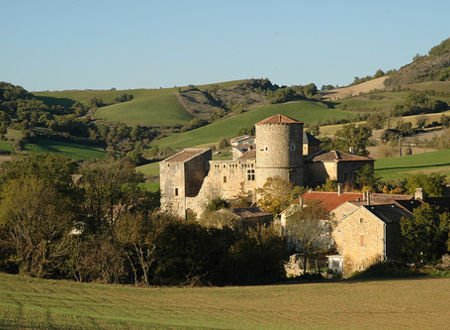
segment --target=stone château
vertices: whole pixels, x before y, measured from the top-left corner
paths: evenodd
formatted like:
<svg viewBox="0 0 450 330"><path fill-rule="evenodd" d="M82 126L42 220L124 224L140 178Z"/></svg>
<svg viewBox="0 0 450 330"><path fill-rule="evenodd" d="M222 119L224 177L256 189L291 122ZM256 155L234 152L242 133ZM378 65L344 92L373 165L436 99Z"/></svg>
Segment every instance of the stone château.
<svg viewBox="0 0 450 330"><path fill-rule="evenodd" d="M354 180L355 172L366 164L373 166L373 159L334 151L328 152L320 151L319 141L303 131L303 122L278 114L255 123L255 137L248 136L232 139L233 160L212 160L212 150L205 148L188 148L160 162L161 208L185 218L188 210L200 215L207 203L214 198L232 199L243 190L251 196L257 202L256 189L263 187L269 177L279 177L295 185L317 185L323 183L328 178L346 184L351 184Z"/></svg>

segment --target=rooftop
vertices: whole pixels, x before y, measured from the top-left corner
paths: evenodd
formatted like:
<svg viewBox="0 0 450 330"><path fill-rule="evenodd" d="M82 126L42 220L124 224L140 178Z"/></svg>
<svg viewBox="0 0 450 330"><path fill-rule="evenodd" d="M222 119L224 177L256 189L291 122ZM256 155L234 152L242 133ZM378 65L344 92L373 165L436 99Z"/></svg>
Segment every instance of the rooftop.
<svg viewBox="0 0 450 330"><path fill-rule="evenodd" d="M247 208L234 208L230 209L232 213L242 218L246 218L246 219L250 218L254 218L264 216L271 216L272 214L258 207L249 207Z"/></svg>
<svg viewBox="0 0 450 330"><path fill-rule="evenodd" d="M387 224L397 222L403 217L410 219L414 218L413 217L412 213L407 211L404 209L394 204L384 204L382 205L364 205L362 206L368 210L380 219Z"/></svg>
<svg viewBox="0 0 450 330"><path fill-rule="evenodd" d="M254 124L256 125L275 124L304 124L294 119L280 114L276 114L276 115L269 117L263 120L256 123Z"/></svg>
<svg viewBox="0 0 450 330"><path fill-rule="evenodd" d="M317 162L321 162L342 161L373 161L373 159L369 157L356 155L345 153L338 151L322 151L308 158L308 161Z"/></svg>
<svg viewBox="0 0 450 330"><path fill-rule="evenodd" d="M319 140L315 137L309 133L305 131L303 131L303 144L307 143L306 142L310 143L314 143L318 144L322 141Z"/></svg>
<svg viewBox="0 0 450 330"><path fill-rule="evenodd" d="M193 157L201 154L211 149L207 149L201 148L203 149L197 149L191 148L189 149L185 149L182 151L164 160L166 162L183 162Z"/></svg>
<svg viewBox="0 0 450 330"><path fill-rule="evenodd" d="M255 149L251 149L247 151L242 155L242 156L237 159L239 160L256 159L256 151Z"/></svg>

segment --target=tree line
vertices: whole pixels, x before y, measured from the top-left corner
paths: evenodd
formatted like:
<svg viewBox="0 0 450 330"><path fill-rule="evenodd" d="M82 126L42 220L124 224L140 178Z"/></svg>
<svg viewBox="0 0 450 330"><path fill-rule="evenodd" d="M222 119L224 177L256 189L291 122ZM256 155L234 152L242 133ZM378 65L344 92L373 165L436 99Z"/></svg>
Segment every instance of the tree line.
<svg viewBox="0 0 450 330"><path fill-rule="evenodd" d="M3 163L0 168L0 271L38 277L70 279L78 281L99 281L107 283L183 285L212 284L216 285L261 283L277 281L283 277L283 264L288 255L283 239L274 228L219 228L205 227L195 222L181 220L172 215L158 212L159 194L141 190L142 175L135 172L134 166L126 161L99 161L80 164L54 154L43 154L16 158L12 161Z"/></svg>

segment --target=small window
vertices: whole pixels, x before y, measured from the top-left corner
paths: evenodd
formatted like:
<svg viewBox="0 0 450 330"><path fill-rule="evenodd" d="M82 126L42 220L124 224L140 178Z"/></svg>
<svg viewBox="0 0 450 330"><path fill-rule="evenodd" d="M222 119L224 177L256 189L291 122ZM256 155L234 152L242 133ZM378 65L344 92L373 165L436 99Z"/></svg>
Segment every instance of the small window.
<svg viewBox="0 0 450 330"><path fill-rule="evenodd" d="M364 223L364 219L362 218L359 219L360 224Z"/></svg>
<svg viewBox="0 0 450 330"><path fill-rule="evenodd" d="M178 188L175 188L175 196L178 196Z"/></svg>
<svg viewBox="0 0 450 330"><path fill-rule="evenodd" d="M264 150L267 151L269 150L269 147L267 146L265 146Z"/></svg>
<svg viewBox="0 0 450 330"><path fill-rule="evenodd" d="M293 151L295 150L295 145L292 143L290 146L290 150Z"/></svg>
<svg viewBox="0 0 450 330"><path fill-rule="evenodd" d="M292 183L296 182L295 181L295 174L294 172L290 172L289 175L289 181Z"/></svg>
<svg viewBox="0 0 450 330"><path fill-rule="evenodd" d="M255 170L253 169L248 169L247 172L247 180L250 181L254 181L255 179Z"/></svg>
<svg viewBox="0 0 450 330"><path fill-rule="evenodd" d="M226 183L227 181L227 177L225 176L223 176L223 183Z"/></svg>

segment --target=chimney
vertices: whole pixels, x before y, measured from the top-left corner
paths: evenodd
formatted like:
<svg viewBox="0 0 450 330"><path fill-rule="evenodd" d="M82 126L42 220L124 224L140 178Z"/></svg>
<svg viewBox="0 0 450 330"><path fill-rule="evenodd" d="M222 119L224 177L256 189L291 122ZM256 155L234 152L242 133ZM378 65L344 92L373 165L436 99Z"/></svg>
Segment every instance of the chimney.
<svg viewBox="0 0 450 330"><path fill-rule="evenodd" d="M366 192L363 191L363 201L366 201Z"/></svg>
<svg viewBox="0 0 450 330"><path fill-rule="evenodd" d="M338 183L337 186L337 193L338 195L342 195L343 191L343 185L342 183Z"/></svg>
<svg viewBox="0 0 450 330"><path fill-rule="evenodd" d="M419 199L423 200L423 188L416 188L415 191L414 199L418 200Z"/></svg>
<svg viewBox="0 0 450 330"><path fill-rule="evenodd" d="M367 200L367 205L370 206L370 203L371 197L369 192L366 192Z"/></svg>
<svg viewBox="0 0 450 330"><path fill-rule="evenodd" d="M302 210L303 208L303 199L300 195L299 200L299 205Z"/></svg>

